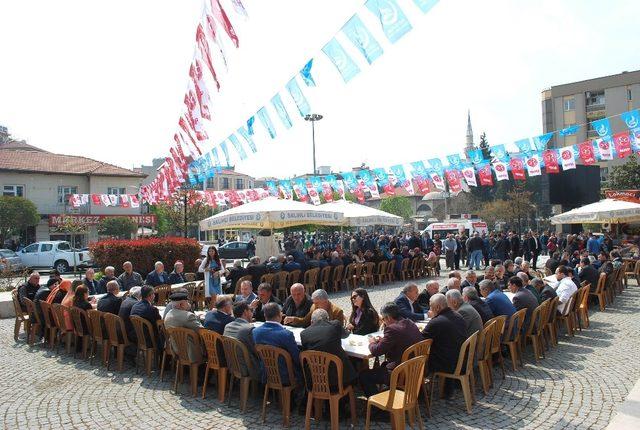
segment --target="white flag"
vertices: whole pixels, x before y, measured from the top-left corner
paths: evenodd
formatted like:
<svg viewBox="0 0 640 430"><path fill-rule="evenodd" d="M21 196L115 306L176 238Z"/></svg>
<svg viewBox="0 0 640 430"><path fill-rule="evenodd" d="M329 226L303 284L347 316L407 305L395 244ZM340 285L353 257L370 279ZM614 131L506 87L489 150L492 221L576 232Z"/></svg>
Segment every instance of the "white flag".
<svg viewBox="0 0 640 430"><path fill-rule="evenodd" d="M111 201L108 195L104 194L100 194L100 199L103 205L106 206L111 206Z"/></svg>
<svg viewBox="0 0 640 430"><path fill-rule="evenodd" d="M493 163L494 170L498 181L508 180L509 179L507 167L506 163L505 163L501 161L496 161L498 162Z"/></svg>
<svg viewBox="0 0 640 430"><path fill-rule="evenodd" d="M131 195L130 198L131 207L134 208L138 208L139 206L139 201L137 195Z"/></svg>
<svg viewBox="0 0 640 430"><path fill-rule="evenodd" d="M310 196L311 200L314 205L320 205L320 199L317 190L311 185L310 184L307 188L308 195Z"/></svg>
<svg viewBox="0 0 640 430"><path fill-rule="evenodd" d="M541 175L541 170L540 163L538 158L535 154L534 156L527 158L526 163L527 171L530 177L531 176L537 176Z"/></svg>
<svg viewBox="0 0 640 430"><path fill-rule="evenodd" d="M561 157L561 161L563 170L574 169L576 168L575 156L571 147L561 149L560 153Z"/></svg>
<svg viewBox="0 0 640 430"><path fill-rule="evenodd" d="M463 176L466 182L469 186L477 187L477 181L475 172L475 168L471 166L472 167L466 167L462 169Z"/></svg>
<svg viewBox="0 0 640 430"><path fill-rule="evenodd" d="M600 155L601 160L613 160L613 154L611 145L611 141L607 138L604 139L599 137L596 141L597 145ZM564 168L564 163L563 167Z"/></svg>
<svg viewBox="0 0 640 430"><path fill-rule="evenodd" d="M435 172L430 172L430 176L437 190L445 191L445 185L442 176Z"/></svg>

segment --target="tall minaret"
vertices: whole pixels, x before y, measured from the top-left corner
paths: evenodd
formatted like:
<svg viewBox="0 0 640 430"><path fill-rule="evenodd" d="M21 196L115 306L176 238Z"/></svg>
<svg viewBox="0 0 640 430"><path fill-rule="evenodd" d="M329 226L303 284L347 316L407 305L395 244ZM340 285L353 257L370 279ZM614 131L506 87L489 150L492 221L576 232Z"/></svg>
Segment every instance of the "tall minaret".
<svg viewBox="0 0 640 430"><path fill-rule="evenodd" d="M468 158L468 151L474 149L473 133L470 116L470 110L468 110L468 119L467 126L466 139L465 150L465 154Z"/></svg>

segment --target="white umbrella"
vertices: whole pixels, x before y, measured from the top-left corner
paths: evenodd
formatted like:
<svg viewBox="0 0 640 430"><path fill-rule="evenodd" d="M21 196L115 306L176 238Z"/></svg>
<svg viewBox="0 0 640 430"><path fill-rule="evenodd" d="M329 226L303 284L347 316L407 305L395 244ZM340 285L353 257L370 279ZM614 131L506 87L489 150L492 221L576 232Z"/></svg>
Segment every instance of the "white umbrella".
<svg viewBox="0 0 640 430"><path fill-rule="evenodd" d="M402 217L380 210L348 201L344 200L339 200L318 206L320 208L326 208L335 211L342 212L344 216L343 226L361 227L378 225L397 226L401 226L403 222Z"/></svg>
<svg viewBox="0 0 640 430"><path fill-rule="evenodd" d="M200 227L202 231L230 228L273 229L309 224L324 225L341 225L343 221L343 216L341 212L292 200L280 199L273 197L269 197L264 199L244 204L220 213L200 221Z"/></svg>
<svg viewBox="0 0 640 430"><path fill-rule="evenodd" d="M630 222L640 220L640 204L625 201L609 199L605 199L598 202L586 205L555 216L550 219L553 224L570 224L593 223L607 223Z"/></svg>

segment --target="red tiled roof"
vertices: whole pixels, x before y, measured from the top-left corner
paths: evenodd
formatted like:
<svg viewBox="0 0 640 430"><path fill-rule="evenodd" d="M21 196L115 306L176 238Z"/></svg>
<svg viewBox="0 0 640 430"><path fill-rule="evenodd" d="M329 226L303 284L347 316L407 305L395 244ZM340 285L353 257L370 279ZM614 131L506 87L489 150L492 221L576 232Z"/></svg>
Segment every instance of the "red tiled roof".
<svg viewBox="0 0 640 430"><path fill-rule="evenodd" d="M0 143L0 149L17 150L37 151L47 153L49 152L40 148L27 144L24 140L20 141L14 140L10 140L4 143Z"/></svg>
<svg viewBox="0 0 640 430"><path fill-rule="evenodd" d="M0 170L17 171L39 173L52 173L78 175L137 177L143 178L147 175L113 165L84 157L51 153L35 149L33 150L28 150L5 148L4 145L0 147Z"/></svg>

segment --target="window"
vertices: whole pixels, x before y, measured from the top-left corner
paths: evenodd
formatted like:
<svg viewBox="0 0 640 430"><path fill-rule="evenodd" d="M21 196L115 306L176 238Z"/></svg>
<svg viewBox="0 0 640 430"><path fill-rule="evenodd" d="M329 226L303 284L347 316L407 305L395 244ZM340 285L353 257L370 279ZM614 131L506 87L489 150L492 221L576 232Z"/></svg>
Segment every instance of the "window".
<svg viewBox="0 0 640 430"><path fill-rule="evenodd" d="M58 250L69 251L71 250L71 247L69 243L67 242L63 242L58 245Z"/></svg>
<svg viewBox="0 0 640 430"><path fill-rule="evenodd" d="M15 196L24 197L24 185L5 185L3 188L3 196Z"/></svg>
<svg viewBox="0 0 640 430"><path fill-rule="evenodd" d="M238 243L236 242L232 242L230 243L225 247L228 249L238 249Z"/></svg>
<svg viewBox="0 0 640 430"><path fill-rule="evenodd" d="M72 194L76 194L78 193L77 188L77 186L58 186L58 204L66 204L68 201L70 195Z"/></svg>
<svg viewBox="0 0 640 430"><path fill-rule="evenodd" d="M123 195L126 194L126 188L114 187L108 187L107 190L107 194L119 195Z"/></svg>
<svg viewBox="0 0 640 430"><path fill-rule="evenodd" d="M37 244L32 244L24 248L23 251L25 253L34 253L38 252L38 246L40 246L36 243Z"/></svg>
<svg viewBox="0 0 640 430"><path fill-rule="evenodd" d="M41 244L41 248L40 251L43 252L48 252L52 250L53 248L53 244Z"/></svg>
<svg viewBox="0 0 640 430"><path fill-rule="evenodd" d="M222 185L221 189L225 190L230 188L229 178L225 177L223 177L222 180Z"/></svg>
<svg viewBox="0 0 640 430"><path fill-rule="evenodd" d="M564 100L564 111L571 111L575 110L575 99L573 98L569 98Z"/></svg>
<svg viewBox="0 0 640 430"><path fill-rule="evenodd" d="M631 89L627 89L627 97L628 101L632 101L632 93Z"/></svg>
<svg viewBox="0 0 640 430"><path fill-rule="evenodd" d="M607 181L608 177L609 170L608 167L602 167L600 170L600 177L602 182L603 182Z"/></svg>
<svg viewBox="0 0 640 430"><path fill-rule="evenodd" d="M587 107L592 106L604 105L605 103L605 96L604 91L593 91L591 92L587 92L585 93L586 99L586 105Z"/></svg>
<svg viewBox="0 0 640 430"><path fill-rule="evenodd" d="M238 178L237 180L236 178L236 184L235 182L236 187L234 188L239 189L243 189L244 187L244 183L243 179Z"/></svg>
<svg viewBox="0 0 640 430"><path fill-rule="evenodd" d="M211 177L212 178L207 178L206 184L206 188L211 189L215 189L215 181L214 183L215 178Z"/></svg>

